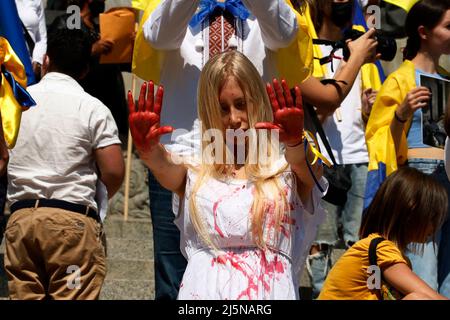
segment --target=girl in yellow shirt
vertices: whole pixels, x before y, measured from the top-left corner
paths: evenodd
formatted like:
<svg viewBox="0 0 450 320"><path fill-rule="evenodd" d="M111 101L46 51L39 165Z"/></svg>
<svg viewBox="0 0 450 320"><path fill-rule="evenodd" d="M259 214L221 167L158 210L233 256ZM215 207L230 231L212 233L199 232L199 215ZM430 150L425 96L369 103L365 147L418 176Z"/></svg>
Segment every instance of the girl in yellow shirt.
<svg viewBox="0 0 450 320"><path fill-rule="evenodd" d="M448 200L445 188L433 178L413 168L403 167L389 176L378 190L363 219L360 231L361 240L355 243L337 262L328 275L318 299L333 300L343 299L360 300L370 300L399 298L408 299L447 299L431 288L411 270L411 266L404 253L408 244L413 243L425 243L430 236L435 235L445 220L447 214ZM374 250L375 256L375 262L369 263L369 248L373 240L378 238L383 238ZM415 250L420 251L420 245Z"/></svg>

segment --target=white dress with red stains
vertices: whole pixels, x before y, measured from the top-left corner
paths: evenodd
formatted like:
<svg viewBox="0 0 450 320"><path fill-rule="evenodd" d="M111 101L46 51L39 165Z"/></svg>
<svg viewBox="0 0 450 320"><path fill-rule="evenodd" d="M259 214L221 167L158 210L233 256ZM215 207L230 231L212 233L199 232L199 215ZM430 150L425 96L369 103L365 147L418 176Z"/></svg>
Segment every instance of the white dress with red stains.
<svg viewBox="0 0 450 320"><path fill-rule="evenodd" d="M259 249L252 240L250 219L254 190L254 184L245 180L232 180L222 181L210 179L200 187L196 196L198 210L205 217L203 220L209 235L220 249L218 253L207 247L200 241L189 217L189 199L196 177L194 171L188 170L185 196L181 204L179 214L175 221L181 232L181 250L189 261L181 284L178 299L218 299L242 300L259 299L299 299L299 283L301 271L318 226L324 218L324 213L318 202L324 194L315 186L312 192L312 213L305 210L296 190L296 182L294 172L284 171L279 178L279 184L286 194L291 209L290 216L286 215L282 223L281 231L276 241L274 226L269 220L273 211L273 202L266 205L268 213L264 230L269 249L263 250ZM325 191L328 184L323 177L319 182Z"/></svg>

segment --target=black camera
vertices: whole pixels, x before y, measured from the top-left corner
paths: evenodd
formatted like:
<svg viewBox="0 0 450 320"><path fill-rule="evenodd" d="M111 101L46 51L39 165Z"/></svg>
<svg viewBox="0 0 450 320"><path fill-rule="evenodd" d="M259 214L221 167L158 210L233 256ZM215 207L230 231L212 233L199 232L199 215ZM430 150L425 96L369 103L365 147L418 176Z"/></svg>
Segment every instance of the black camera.
<svg viewBox="0 0 450 320"><path fill-rule="evenodd" d="M377 30L375 34L376 39L378 42L376 50L376 53L381 55L380 59L386 61L391 61L394 59L397 52L397 45L395 39L391 37L384 35L382 31ZM343 49L344 60L348 60L350 55L350 51L346 43L347 40L356 40L365 33L354 29L349 29L344 32L344 38L340 42L338 46L342 47Z"/></svg>

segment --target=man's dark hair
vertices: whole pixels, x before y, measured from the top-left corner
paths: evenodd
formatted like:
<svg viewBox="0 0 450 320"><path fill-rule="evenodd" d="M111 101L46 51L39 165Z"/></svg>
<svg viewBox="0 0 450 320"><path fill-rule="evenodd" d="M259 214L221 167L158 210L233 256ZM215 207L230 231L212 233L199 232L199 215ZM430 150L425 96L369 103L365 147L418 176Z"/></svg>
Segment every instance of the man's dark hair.
<svg viewBox="0 0 450 320"><path fill-rule="evenodd" d="M75 29L60 29L49 33L47 44L47 54L50 59L49 71L54 71L66 74L78 80L86 71L90 62L91 48L91 43L86 33L81 30Z"/></svg>

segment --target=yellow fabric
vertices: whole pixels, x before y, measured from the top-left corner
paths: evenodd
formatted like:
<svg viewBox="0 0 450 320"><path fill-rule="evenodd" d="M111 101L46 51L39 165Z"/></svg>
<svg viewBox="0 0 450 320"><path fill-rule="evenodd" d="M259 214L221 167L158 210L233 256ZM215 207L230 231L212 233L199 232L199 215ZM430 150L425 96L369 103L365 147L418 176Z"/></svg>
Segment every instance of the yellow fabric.
<svg viewBox="0 0 450 320"><path fill-rule="evenodd" d="M1 72L0 95L0 109L4 136L8 148L12 149L15 145L19 130L22 110L26 110L15 99L11 86ZM20 60L13 50L6 38L0 37L0 66L4 66L8 72L12 74L14 78L22 87L26 88L27 83L27 79L24 67Z"/></svg>
<svg viewBox="0 0 450 320"><path fill-rule="evenodd" d="M419 1L420 0L383 0L386 2L397 6L402 8L403 9L407 12L411 9L413 5Z"/></svg>
<svg viewBox="0 0 450 320"><path fill-rule="evenodd" d="M280 49L276 52L278 72L280 77L286 79L287 83L292 85L301 83L313 74L313 64L314 60L312 38L311 34L309 32L309 27L312 23L310 16L306 14L302 15L293 8L290 0L286 0L286 2L292 9L296 15L298 27L298 32L296 38L290 46ZM309 11L308 6L305 11Z"/></svg>
<svg viewBox="0 0 450 320"><path fill-rule="evenodd" d="M344 254L336 263L328 274L321 292L318 298L320 300L377 300L376 290L369 290L367 283L368 278L371 274L366 273L369 266L369 246L372 239L381 236L375 233L357 242L349 249ZM379 243L377 247L377 263L381 270L398 263L403 263L411 267L409 262L393 242L386 240Z"/></svg>
<svg viewBox="0 0 450 320"><path fill-rule="evenodd" d="M313 133L309 132L311 131L304 130L302 139L303 138L308 140L308 147L311 152L314 156L314 158L312 162L311 161L311 165L313 165L317 162L318 158L322 160L324 164L330 167L332 166L331 162L321 153L319 149L319 145L317 140Z"/></svg>
<svg viewBox="0 0 450 320"><path fill-rule="evenodd" d="M400 150L396 155L395 145L390 130L390 124L394 116L394 112L403 101L408 92L416 86L415 75L415 66L411 61L405 60L399 68L386 79L377 96L366 129L366 139L369 155L369 171L378 169L378 164L380 161L386 164L386 176L397 170L399 164L403 164L407 159L407 133L411 125L412 117L406 123L402 134Z"/></svg>
<svg viewBox="0 0 450 320"><path fill-rule="evenodd" d="M162 0L148 0L148 4L145 10L142 18L139 24L135 40L134 46L132 66L132 72L143 80L152 80L158 85L160 81L160 73L163 63L164 56L162 51L152 48L149 43L145 40L143 30L143 25L151 14Z"/></svg>
<svg viewBox="0 0 450 320"><path fill-rule="evenodd" d="M310 22L303 16L296 12L299 29L296 39L291 45L286 48L277 50L277 65L280 77L286 79L289 84L297 84L302 82L312 74L313 65L312 41L308 31L308 26ZM132 66L132 72L144 80L152 80L159 85L161 69L164 61L164 52L151 47L151 45L145 40L143 32L143 24L159 4L162 0L147 0L149 1L139 25L135 41ZM292 7L290 1L286 0L287 4Z"/></svg>
<svg viewBox="0 0 450 320"><path fill-rule="evenodd" d="M134 8L144 11L146 8L148 4L151 0L132 0L131 5Z"/></svg>

